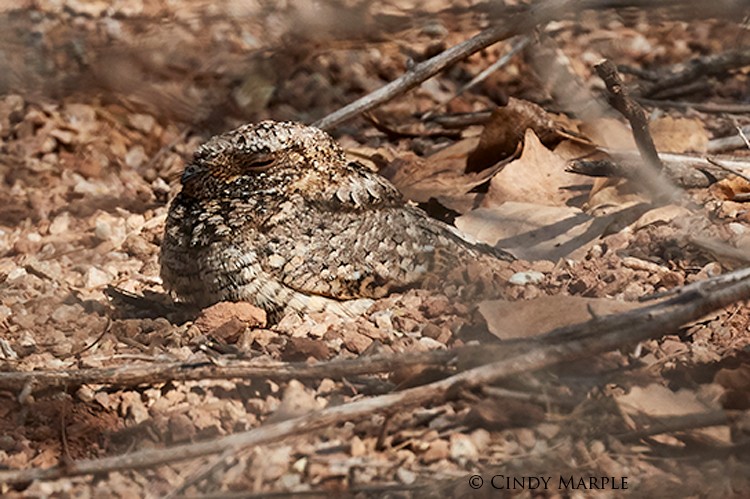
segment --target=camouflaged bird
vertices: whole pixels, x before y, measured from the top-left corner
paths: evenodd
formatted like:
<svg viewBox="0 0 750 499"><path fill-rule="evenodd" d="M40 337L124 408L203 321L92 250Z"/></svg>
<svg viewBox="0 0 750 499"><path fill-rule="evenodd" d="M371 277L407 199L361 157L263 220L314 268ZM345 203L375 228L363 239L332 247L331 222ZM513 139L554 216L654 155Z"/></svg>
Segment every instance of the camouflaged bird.
<svg viewBox="0 0 750 499"><path fill-rule="evenodd" d="M289 312L330 311L343 316L360 314L376 299L392 292L420 285L428 275L439 275L462 263L476 260L481 254L492 253L494 249L465 241L454 228L431 218L418 208L406 204L397 190L389 181L359 164L348 162L341 147L325 132L299 123L265 121L244 126L213 138L199 148L181 176L182 189L170 206L161 253L161 275L165 287L180 300L203 307L220 301L245 301L255 304L277 318Z"/></svg>

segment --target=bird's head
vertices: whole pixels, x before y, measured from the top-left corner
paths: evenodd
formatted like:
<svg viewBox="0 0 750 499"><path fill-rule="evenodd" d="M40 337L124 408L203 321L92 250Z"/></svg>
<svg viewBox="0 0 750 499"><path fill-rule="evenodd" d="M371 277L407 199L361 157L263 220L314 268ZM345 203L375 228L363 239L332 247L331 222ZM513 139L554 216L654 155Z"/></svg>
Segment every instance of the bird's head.
<svg viewBox="0 0 750 499"><path fill-rule="evenodd" d="M192 197L215 196L221 193L270 191L283 189L283 184L292 184L334 164L345 164L344 153L338 144L326 133L316 128L293 122L262 121L254 124L244 125L236 129L214 137L197 149L192 160L185 168L181 178L183 193Z"/></svg>

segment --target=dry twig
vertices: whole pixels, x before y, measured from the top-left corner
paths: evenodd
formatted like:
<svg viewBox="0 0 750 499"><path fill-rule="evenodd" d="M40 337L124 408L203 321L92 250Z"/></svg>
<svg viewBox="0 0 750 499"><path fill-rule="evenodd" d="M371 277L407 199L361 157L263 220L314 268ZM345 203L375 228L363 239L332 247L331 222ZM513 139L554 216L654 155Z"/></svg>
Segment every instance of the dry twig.
<svg viewBox="0 0 750 499"><path fill-rule="evenodd" d="M615 64L607 59L594 66L598 75L604 82L610 93L610 102L614 108L624 116L630 124L637 147L646 165L655 172L662 171L662 165L649 130L648 124L644 110L631 98L628 90L619 76Z"/></svg>
<svg viewBox="0 0 750 499"><path fill-rule="evenodd" d="M497 71L511 60L515 55L526 47L532 40L532 35L524 35L514 43L509 51L488 67L482 71L470 81L458 89L453 95L439 103L431 110L422 116L420 120L426 120L430 118L456 98L477 85L486 79L492 74Z"/></svg>
<svg viewBox="0 0 750 499"><path fill-rule="evenodd" d="M409 366L424 365L444 365L455 355L447 351L432 351L400 356L374 356L355 359L337 360L315 364L274 362L263 365L252 364L245 361L236 361L222 365L206 362L187 363L187 362L155 363L104 368L37 371L25 372L0 372L0 389L9 390L19 390L31 386L32 392L54 388L63 388L85 384L104 384L114 386L134 386L144 384L156 384L172 381L215 379L262 379L282 382L294 379L300 380L329 378L338 379L349 376L390 372Z"/></svg>
<svg viewBox="0 0 750 499"><path fill-rule="evenodd" d="M686 188L693 188L706 187L715 181L728 177L729 173L750 176L750 161L739 159L721 158L721 166L712 163L706 158L682 154L660 153L659 157L664 167L664 173L673 183ZM616 158L618 163L605 159L599 160L589 160L583 159L570 161L567 172L596 177L620 177L638 179L638 166L640 158L637 154L603 148L598 148L598 150Z"/></svg>
<svg viewBox="0 0 750 499"><path fill-rule="evenodd" d="M642 90L641 94L645 97L658 99L658 94L667 89L684 86L703 76L711 76L724 74L730 70L750 65L750 48L744 48L730 50L722 53L702 57L688 62L684 69L650 83L641 84Z"/></svg>
<svg viewBox="0 0 750 499"><path fill-rule="evenodd" d="M499 24L484 30L472 38L452 47L437 55L416 65L409 71L397 79L315 122L314 126L323 129L330 129L364 112L372 109L410 90L449 66L458 62L472 54L503 40L532 31L536 26L554 20L572 9L576 2L571 0L550 0L538 2L528 10L500 21Z"/></svg>
<svg viewBox="0 0 750 499"><path fill-rule="evenodd" d="M744 413L734 414L733 415L725 411L713 411L711 412L654 418L647 428L630 431L619 435L615 435L615 438L624 441L632 441L641 439L645 437L666 433L671 433L713 426L720 426L728 424L731 419L736 419Z"/></svg>
<svg viewBox="0 0 750 499"><path fill-rule="evenodd" d="M638 169L638 179L641 186L652 194L656 202L664 202L678 197L679 191L663 174L663 167L649 130L645 112L637 102L631 98L617 71L616 65L607 59L594 66L598 75L604 82L610 94L610 102L614 108L622 114L630 123L633 136L645 167Z"/></svg>
<svg viewBox="0 0 750 499"><path fill-rule="evenodd" d="M700 112L709 113L745 114L750 113L750 105L746 104L714 103L700 103L679 101L644 99L637 99L641 104L659 108L693 109Z"/></svg>

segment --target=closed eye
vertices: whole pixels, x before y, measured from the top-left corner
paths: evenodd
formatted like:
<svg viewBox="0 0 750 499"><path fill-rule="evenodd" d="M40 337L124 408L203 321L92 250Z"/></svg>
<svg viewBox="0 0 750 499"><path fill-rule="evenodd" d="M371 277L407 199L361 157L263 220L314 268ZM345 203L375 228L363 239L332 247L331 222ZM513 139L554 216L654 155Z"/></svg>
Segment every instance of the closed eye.
<svg viewBox="0 0 750 499"><path fill-rule="evenodd" d="M275 162L275 158L270 156L259 157L253 158L248 161L244 162L243 167L255 171L264 171L270 168Z"/></svg>
<svg viewBox="0 0 750 499"><path fill-rule="evenodd" d="M273 159L270 158L265 160L257 161L252 162L249 166L251 168L255 168L264 167L269 165L273 163Z"/></svg>

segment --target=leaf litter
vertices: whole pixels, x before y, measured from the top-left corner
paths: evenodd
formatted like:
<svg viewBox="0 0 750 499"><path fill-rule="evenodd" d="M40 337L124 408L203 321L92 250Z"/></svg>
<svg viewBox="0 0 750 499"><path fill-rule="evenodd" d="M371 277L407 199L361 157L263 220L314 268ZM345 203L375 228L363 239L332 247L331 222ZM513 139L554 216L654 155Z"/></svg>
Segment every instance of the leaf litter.
<svg viewBox="0 0 750 499"><path fill-rule="evenodd" d="M264 118L313 120L401 75L408 65L465 39L476 26L473 15L446 14L444 1L417 6L387 2L391 18L364 7L352 11L352 21L368 27L358 32L335 30L330 8L313 24L300 6L265 10L259 4L216 6L191 0L179 8L156 2L39 2L27 5L28 10L1 9L6 33L34 32L43 44L15 44L4 36L0 48L14 70L0 79L0 174L5 190L0 212L0 353L3 373L120 367L171 362L220 368L241 359L258 368L278 362L310 363L325 360L369 360L406 353L437 352L474 344L488 348L634 307L641 299L736 268L738 261L693 242L698 236L742 249L747 239L746 181L734 176L689 193L693 204L657 206L628 179L596 179L565 172L569 161L610 150L634 150L630 129L614 115L588 120L554 114L547 90L522 56L445 107L453 115L490 111L485 121L459 130L460 139L436 129L392 139L359 120L336 131L339 139L395 183L407 199L451 213L457 227L478 240L507 249L520 259L500 271L504 282L485 285L494 294L466 301L461 279L447 278L440 290L411 290L378 300L364 316L346 322L324 314L284 318L274 325L246 304L220 304L193 317L169 306L158 279L158 252L168 201L175 193L182 164L206 137L240 122ZM747 486L747 462L732 450L746 445L741 426L727 419L628 440L625 436L675 419L725 412L741 421L748 409L748 312L737 304L708 315L662 337L548 371L460 392L450 399L391 413L374 411L367 417L222 456L100 475L96 482L76 477L0 485L0 492L9 497L66 494L166 495L182 488L185 493L348 491L364 495L396 487L417 497L422 492L467 494L470 474L517 474L533 468L554 475L630 476L643 496L683 489L711 496L724 485L738 491ZM160 378L141 385L90 383L46 391L1 389L0 462L6 470L28 470L217 438L429 382L448 374L420 366L379 374L333 375L312 380L236 379L171 380ZM650 22L641 12L629 21L589 12L578 20L560 20L552 31L579 79L597 91L590 63L603 56L649 71L735 46L742 34L734 21ZM732 134L747 118L668 109L655 112L649 125L659 152L704 155L710 139ZM501 43L459 63L409 95L382 106L381 116L415 122L501 55L507 47ZM747 101L747 73L740 70L692 95ZM455 269L482 283L485 268ZM113 286L132 301L118 302L105 292ZM393 38L372 35L386 32L405 37L408 47ZM316 44L289 43L293 34ZM748 150L736 149L734 160L747 158Z"/></svg>

